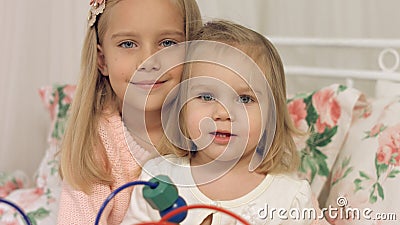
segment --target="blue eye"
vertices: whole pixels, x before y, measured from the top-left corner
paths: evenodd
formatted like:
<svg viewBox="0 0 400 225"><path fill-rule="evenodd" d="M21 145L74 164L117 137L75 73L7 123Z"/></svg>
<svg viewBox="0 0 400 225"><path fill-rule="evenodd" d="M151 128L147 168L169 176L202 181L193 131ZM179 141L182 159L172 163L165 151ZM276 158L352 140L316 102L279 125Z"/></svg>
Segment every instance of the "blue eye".
<svg viewBox="0 0 400 225"><path fill-rule="evenodd" d="M123 48L133 48L138 46L132 41L125 41L123 42L118 46L121 46Z"/></svg>
<svg viewBox="0 0 400 225"><path fill-rule="evenodd" d="M201 94L197 97L204 101L212 101L216 99L210 94Z"/></svg>
<svg viewBox="0 0 400 225"><path fill-rule="evenodd" d="M161 42L161 46L164 47L169 47L174 45L178 43L177 42L170 40L165 40Z"/></svg>
<svg viewBox="0 0 400 225"><path fill-rule="evenodd" d="M247 95L243 95L239 96L239 99L238 99L240 103L244 103L245 104L249 103L254 102L254 101L251 96Z"/></svg>

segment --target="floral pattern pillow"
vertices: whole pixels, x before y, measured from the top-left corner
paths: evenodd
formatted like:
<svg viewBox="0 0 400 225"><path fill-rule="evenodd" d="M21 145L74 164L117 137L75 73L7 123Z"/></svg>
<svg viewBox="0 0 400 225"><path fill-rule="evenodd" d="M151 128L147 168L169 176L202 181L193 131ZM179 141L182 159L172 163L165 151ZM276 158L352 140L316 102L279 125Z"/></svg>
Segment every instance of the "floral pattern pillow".
<svg viewBox="0 0 400 225"><path fill-rule="evenodd" d="M72 102L73 96L75 89L75 85L56 85L52 86L47 86L39 89L39 93L42 101L45 107L48 111L50 115L51 122L48 140L49 146L37 172L36 182L37 186L41 187L45 185L58 186L60 181L59 178L58 169L59 165L57 156L56 156L61 139L64 132L69 108Z"/></svg>
<svg viewBox="0 0 400 225"><path fill-rule="evenodd" d="M72 101L75 88L75 85L54 85L45 87L39 89L39 93L42 101L45 107L48 111L50 115L51 121L48 143L49 145L39 166L35 180L35 187L31 188L21 188L7 193L6 199L16 204L23 209L34 225L56 225L58 208L58 200L61 189L61 181L59 177L58 169L59 163L57 153L62 136L64 132L68 111ZM4 204L0 204L0 224L12 225L25 224L16 210Z"/></svg>
<svg viewBox="0 0 400 225"><path fill-rule="evenodd" d="M346 140L332 171L332 178L330 182L330 194L325 205L336 207L342 206L345 210L350 208L363 210L368 209L372 210L370 214L371 219L363 217L354 219L332 218L333 224L397 224L400 217L400 199L399 195L400 177L400 97L390 98L372 100L365 102L364 106L358 109L353 124L349 131L349 135Z"/></svg>
<svg viewBox="0 0 400 225"><path fill-rule="evenodd" d="M4 172L0 172L0 198L4 198L5 197L13 191L17 189L19 189L28 186L29 180L27 176L24 172L20 171L16 171L11 173Z"/></svg>
<svg viewBox="0 0 400 225"><path fill-rule="evenodd" d="M359 91L342 85L334 84L309 93L296 95L292 98L289 98L287 106L292 119L297 128L307 133L307 135L299 137L295 137L295 141L301 156L301 164L298 172L300 177L308 179L310 183L315 196L319 196L330 174L333 165L339 152L349 128L352 117L353 109L361 94Z"/></svg>

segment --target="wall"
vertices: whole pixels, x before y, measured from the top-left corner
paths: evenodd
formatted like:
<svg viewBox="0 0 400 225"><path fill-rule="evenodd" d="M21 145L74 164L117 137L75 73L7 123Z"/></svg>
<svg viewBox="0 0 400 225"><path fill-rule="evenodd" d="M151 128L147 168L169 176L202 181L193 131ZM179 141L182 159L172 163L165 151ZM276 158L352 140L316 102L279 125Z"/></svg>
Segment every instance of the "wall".
<svg viewBox="0 0 400 225"><path fill-rule="evenodd" d="M47 136L50 119L48 114L41 103L38 92L39 87L56 83L76 83L79 71L81 43L83 39L88 6L85 0L70 0L66 1L38 0L33 1L27 0L10 1L2 0L0 4L0 107L0 171L12 171L19 169L33 175L47 147Z"/></svg>

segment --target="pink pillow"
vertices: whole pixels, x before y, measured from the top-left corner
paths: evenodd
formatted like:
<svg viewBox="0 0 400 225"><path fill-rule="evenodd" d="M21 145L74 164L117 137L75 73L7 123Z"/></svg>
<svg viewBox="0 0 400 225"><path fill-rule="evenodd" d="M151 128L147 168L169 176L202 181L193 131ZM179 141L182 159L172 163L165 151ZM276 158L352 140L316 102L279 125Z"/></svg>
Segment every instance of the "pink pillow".
<svg viewBox="0 0 400 225"><path fill-rule="evenodd" d="M76 86L67 84L65 85L61 85L45 86L40 88L39 91L40 97L45 107L48 111L51 119L50 134L50 141L56 141L56 142L60 141L64 131L65 126L65 122L67 118L67 113L72 101Z"/></svg>
<svg viewBox="0 0 400 225"><path fill-rule="evenodd" d="M353 109L361 94L359 91L338 84L334 84L309 93L303 94L299 94L294 97L289 99L287 105L289 112L296 127L303 131L308 131L308 135L304 137L295 137L295 141L301 156L301 164L298 172L300 177L308 179L315 195L318 196L325 184L348 131L351 122Z"/></svg>
<svg viewBox="0 0 400 225"><path fill-rule="evenodd" d="M59 162L57 155L59 149L59 145L63 135L67 119L69 109L71 105L76 85L65 84L67 85L61 85L45 86L39 89L40 97L45 107L48 111L51 119L51 123L49 131L48 147L37 171L36 183L38 187L53 186L59 186L60 181L58 172Z"/></svg>
<svg viewBox="0 0 400 225"><path fill-rule="evenodd" d="M4 198L14 190L22 188L29 186L29 180L27 175L21 171L18 170L11 173L4 172L0 172L0 198Z"/></svg>
<svg viewBox="0 0 400 225"><path fill-rule="evenodd" d="M378 213L387 213L387 224L399 224L388 217L396 212L399 216L400 203L399 198L400 176L400 97L385 97L385 98L370 100L364 106L358 109L353 123L349 131L349 135L345 141L342 149L332 170L332 178L329 184L330 189L329 196L325 205L334 207L338 207L338 204L356 209L372 209L371 218L375 218ZM356 224L370 224L375 219L369 220L362 218ZM336 224L354 224L354 221L336 221ZM340 220L340 218L335 218L335 220Z"/></svg>

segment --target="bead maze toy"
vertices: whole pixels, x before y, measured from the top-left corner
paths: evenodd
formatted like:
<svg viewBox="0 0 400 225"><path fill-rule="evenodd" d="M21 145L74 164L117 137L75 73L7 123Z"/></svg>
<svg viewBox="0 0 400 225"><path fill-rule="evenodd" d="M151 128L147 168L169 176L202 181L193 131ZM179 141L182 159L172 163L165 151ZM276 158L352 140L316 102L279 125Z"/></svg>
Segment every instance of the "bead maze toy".
<svg viewBox="0 0 400 225"><path fill-rule="evenodd" d="M218 211L231 216L240 222L245 225L250 225L250 223L234 213L220 207L197 204L188 206L183 198L178 193L177 187L172 182L168 176L162 175L158 175L148 181L133 181L121 186L112 192L105 200L100 208L95 221L95 225L98 225L102 214L109 201L117 194L124 189L136 185L144 185L143 190L143 196L147 202L153 209L158 210L161 217L161 220L157 222L147 222L136 224L137 225L176 225L185 220L189 209L209 209ZM18 211L27 225L33 225L29 218L19 206L12 202L2 198L0 198L0 203L4 203L12 207Z"/></svg>

